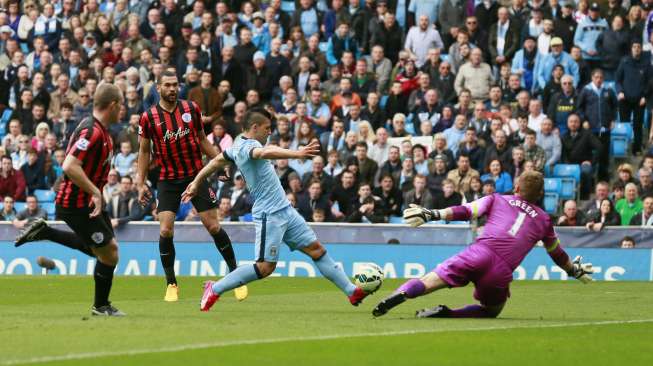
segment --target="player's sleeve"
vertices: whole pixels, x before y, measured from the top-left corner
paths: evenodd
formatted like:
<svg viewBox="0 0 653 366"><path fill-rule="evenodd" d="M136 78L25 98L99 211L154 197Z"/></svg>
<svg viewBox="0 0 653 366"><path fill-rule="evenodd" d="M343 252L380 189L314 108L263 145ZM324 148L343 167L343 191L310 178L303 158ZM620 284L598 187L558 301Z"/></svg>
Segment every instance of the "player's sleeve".
<svg viewBox="0 0 653 366"><path fill-rule="evenodd" d="M560 244L560 241L555 232L551 220L547 224L547 230L542 240L547 253L551 258L559 267L564 268L563 266L569 261L569 257Z"/></svg>
<svg viewBox="0 0 653 366"><path fill-rule="evenodd" d="M192 101L191 102L191 107L193 110L193 114L198 118L193 118L193 124L196 130L199 131L203 131L203 127L201 118L202 114L201 110L196 102Z"/></svg>
<svg viewBox="0 0 653 366"><path fill-rule="evenodd" d="M146 112L143 112L139 121L139 126L138 133L139 137L147 139L151 139L150 126L149 119L148 115L146 110Z"/></svg>
<svg viewBox="0 0 653 366"><path fill-rule="evenodd" d="M463 205L450 207L453 212L453 221L466 221L480 217L484 215L489 212L493 204L495 197L494 195L489 195L469 203Z"/></svg>
<svg viewBox="0 0 653 366"><path fill-rule="evenodd" d="M254 159L253 157L253 153L255 148L262 148L263 146L257 141L252 139L248 139L246 142L242 144L240 150L239 149L238 159L243 162L245 162Z"/></svg>
<svg viewBox="0 0 653 366"><path fill-rule="evenodd" d="M79 134L77 139L72 143L70 149L69 154L71 154L81 161L85 159L89 151L93 149L96 144L97 144L101 134L100 131L92 127L82 129Z"/></svg>
<svg viewBox="0 0 653 366"><path fill-rule="evenodd" d="M222 154L224 158L232 163L236 164L235 157L237 152L236 152L234 148L235 148L236 144L232 144L231 146L224 150L223 150Z"/></svg>

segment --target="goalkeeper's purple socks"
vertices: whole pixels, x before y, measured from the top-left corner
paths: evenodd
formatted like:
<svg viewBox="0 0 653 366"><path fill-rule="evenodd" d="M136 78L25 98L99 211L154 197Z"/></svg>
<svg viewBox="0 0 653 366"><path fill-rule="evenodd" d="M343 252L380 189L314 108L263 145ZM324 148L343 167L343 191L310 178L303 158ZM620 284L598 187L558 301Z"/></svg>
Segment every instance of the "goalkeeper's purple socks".
<svg viewBox="0 0 653 366"><path fill-rule="evenodd" d="M414 298L423 295L425 291L425 285L421 280L417 279L411 279L399 287L395 292L404 292L407 298Z"/></svg>
<svg viewBox="0 0 653 366"><path fill-rule="evenodd" d="M491 312L486 308L480 305L475 304L473 305L468 305L462 308L450 310L449 315L450 318L486 318L495 317L496 315Z"/></svg>

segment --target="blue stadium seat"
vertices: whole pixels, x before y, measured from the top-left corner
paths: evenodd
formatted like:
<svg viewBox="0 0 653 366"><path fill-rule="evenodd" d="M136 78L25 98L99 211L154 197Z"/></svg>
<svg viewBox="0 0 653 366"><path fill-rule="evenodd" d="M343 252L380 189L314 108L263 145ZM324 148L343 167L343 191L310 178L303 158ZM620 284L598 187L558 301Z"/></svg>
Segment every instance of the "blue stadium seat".
<svg viewBox="0 0 653 366"><path fill-rule="evenodd" d="M35 195L39 203L54 202L56 197L55 191L51 190L42 190L38 189L34 191L34 195Z"/></svg>
<svg viewBox="0 0 653 366"><path fill-rule="evenodd" d="M389 223L392 224L403 224L403 218L400 216L390 216L389 219Z"/></svg>
<svg viewBox="0 0 653 366"><path fill-rule="evenodd" d="M560 178L545 178L544 181L544 189L545 193L555 193L559 195L561 194L562 190L562 179Z"/></svg>
<svg viewBox="0 0 653 366"><path fill-rule="evenodd" d="M614 81L605 81L604 84L604 86L610 89L611 89L616 92L616 85Z"/></svg>
<svg viewBox="0 0 653 366"><path fill-rule="evenodd" d="M386 104L389 97L388 95L383 95L380 99L379 105L381 109L384 109Z"/></svg>
<svg viewBox="0 0 653 366"><path fill-rule="evenodd" d="M295 4L294 0L290 0L292 1L282 1L281 4L281 10L288 13L293 13L295 10Z"/></svg>
<svg viewBox="0 0 653 366"><path fill-rule="evenodd" d="M552 175L552 170L550 165L545 165L544 168L544 176L547 177L551 177Z"/></svg>
<svg viewBox="0 0 653 366"><path fill-rule="evenodd" d="M414 124L412 120L413 120L413 114L408 114L410 115L406 116L405 127L406 132L411 135L416 135L415 125Z"/></svg>
<svg viewBox="0 0 653 366"><path fill-rule="evenodd" d="M53 202L43 202L45 203L40 203L40 207L46 211L49 219L54 219L55 213L55 203Z"/></svg>
<svg viewBox="0 0 653 366"><path fill-rule="evenodd" d="M610 153L611 157L618 158L628 158L628 150L629 142L627 138L622 136L617 136L611 135L611 148Z"/></svg>
<svg viewBox="0 0 653 366"><path fill-rule="evenodd" d="M559 204L559 195L555 193L545 193L544 198L544 208L546 212L550 214L554 214L557 212Z"/></svg>
<svg viewBox="0 0 653 366"><path fill-rule="evenodd" d="M626 122L619 122L621 123L616 123L614 128L611 131L611 136L615 136L624 137L630 140L634 137L633 128L632 123Z"/></svg>
<svg viewBox="0 0 653 366"><path fill-rule="evenodd" d="M577 192L577 186L580 181L581 172L580 165L574 164L558 164L554 166L553 173L554 177L561 178L562 186L559 198L564 199L575 199Z"/></svg>
<svg viewBox="0 0 653 366"><path fill-rule="evenodd" d="M248 213L244 215L239 217L239 221L244 222L251 222L253 221L252 214L250 213Z"/></svg>
<svg viewBox="0 0 653 366"><path fill-rule="evenodd" d="M26 203L24 202L15 202L14 207L17 213L22 211L25 210L26 206Z"/></svg>
<svg viewBox="0 0 653 366"><path fill-rule="evenodd" d="M328 42L320 42L319 45L319 49L324 53L326 53L328 48Z"/></svg>
<svg viewBox="0 0 653 366"><path fill-rule="evenodd" d="M10 119L13 113L13 110L10 108L5 108L3 111L2 115L0 117L0 125L4 125L6 126Z"/></svg>

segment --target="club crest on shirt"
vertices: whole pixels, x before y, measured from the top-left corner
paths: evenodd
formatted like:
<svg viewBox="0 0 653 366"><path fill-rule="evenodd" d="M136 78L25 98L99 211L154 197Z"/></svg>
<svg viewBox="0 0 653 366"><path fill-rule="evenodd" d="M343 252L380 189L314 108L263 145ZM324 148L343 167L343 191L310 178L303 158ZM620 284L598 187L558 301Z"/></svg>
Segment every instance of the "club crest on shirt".
<svg viewBox="0 0 653 366"><path fill-rule="evenodd" d="M91 235L91 239L97 244L101 244L104 239L104 236L102 232L96 232Z"/></svg>
<svg viewBox="0 0 653 366"><path fill-rule="evenodd" d="M182 113L182 118L183 122L188 123L190 122L192 118L190 113L184 113L183 115Z"/></svg>
<svg viewBox="0 0 653 366"><path fill-rule="evenodd" d="M86 151L88 148L90 143L89 140L88 140L84 138L80 138L76 143L75 145L78 150Z"/></svg>

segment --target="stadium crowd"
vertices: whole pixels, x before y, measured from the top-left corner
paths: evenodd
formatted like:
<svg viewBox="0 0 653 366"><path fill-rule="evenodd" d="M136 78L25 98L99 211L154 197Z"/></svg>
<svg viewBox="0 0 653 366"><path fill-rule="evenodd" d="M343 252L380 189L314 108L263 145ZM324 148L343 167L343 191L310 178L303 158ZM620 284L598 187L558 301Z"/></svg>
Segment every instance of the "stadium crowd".
<svg viewBox="0 0 653 366"><path fill-rule="evenodd" d="M111 128L116 148L112 169L103 193L114 227L135 220L157 220L155 205L139 206L134 186L138 145L138 124L142 114L158 102L157 76L173 67L181 83L180 97L197 102L203 113L202 122L210 141L223 151L241 131L243 115L252 108L265 108L275 117L269 143L292 149L317 139L324 154L311 160L277 160L274 166L290 201L308 221L391 223L409 203L439 209L496 192L512 192L516 179L525 171L538 170L551 177L556 164L571 164L581 171L577 197L548 208L560 225L581 226L597 231L608 225L653 225L653 154L645 150L652 136L645 133L653 106L652 48L653 0L610 0L598 3L581 0L297 0L226 1L78 0L4 0L0 2L0 125L1 147L0 194L3 198L2 217L20 227L34 217L46 217L61 176L67 142L79 122L92 114L92 96L99 83L116 83L126 95L120 123ZM213 179L221 220L249 220L252 203L242 176L234 171L228 182ZM613 135L617 125L630 127L624 163L616 168ZM176 219L197 220L197 212L184 204ZM148 179L155 190L158 173L153 163ZM629 164L641 160L639 169ZM17 213L17 202L26 202Z"/></svg>

